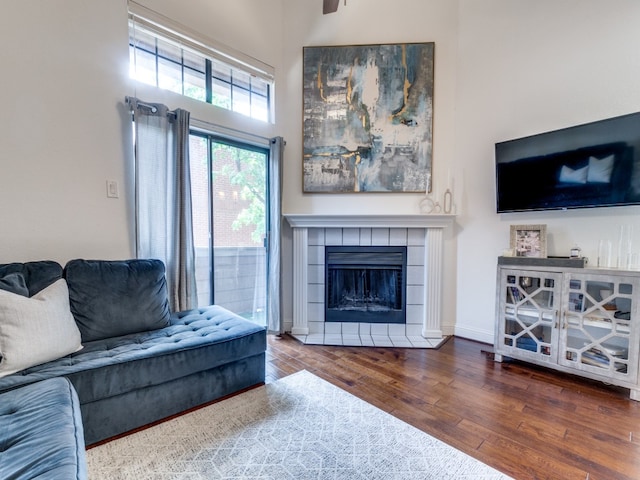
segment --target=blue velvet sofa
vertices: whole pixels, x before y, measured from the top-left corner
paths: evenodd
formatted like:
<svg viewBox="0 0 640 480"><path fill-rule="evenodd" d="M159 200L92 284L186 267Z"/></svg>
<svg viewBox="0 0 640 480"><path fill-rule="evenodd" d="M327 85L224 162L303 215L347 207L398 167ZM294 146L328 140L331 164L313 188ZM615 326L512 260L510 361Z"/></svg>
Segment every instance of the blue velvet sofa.
<svg viewBox="0 0 640 480"><path fill-rule="evenodd" d="M38 478L45 479L83 480L87 478L85 451L80 410L77 394L68 380L64 378L53 378L0 394L0 478L17 480Z"/></svg>
<svg viewBox="0 0 640 480"><path fill-rule="evenodd" d="M214 306L181 312L169 312L163 263L157 260L101 261L100 260L71 260L64 268L54 261L0 264L0 396L5 392L52 378L65 377L73 385L79 400L85 444L90 445L214 400L264 382L265 372L266 329L218 306ZM7 315L2 302L33 303L57 284L68 289L69 308L80 335L79 345L72 344L70 353L11 373L2 374L2 362L10 363L21 353L11 351L10 343L3 343L2 314ZM48 344L59 344L61 340L55 340L56 330Z"/></svg>

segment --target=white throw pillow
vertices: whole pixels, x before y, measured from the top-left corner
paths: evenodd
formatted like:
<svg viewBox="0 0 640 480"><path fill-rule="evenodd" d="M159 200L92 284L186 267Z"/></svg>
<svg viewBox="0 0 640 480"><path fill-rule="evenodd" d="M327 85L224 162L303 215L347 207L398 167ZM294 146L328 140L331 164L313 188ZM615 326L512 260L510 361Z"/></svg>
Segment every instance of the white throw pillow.
<svg viewBox="0 0 640 480"><path fill-rule="evenodd" d="M65 279L61 279L29 298L13 293L0 290L0 367L0 377L4 376L65 356L82 348L80 333L70 310L68 288Z"/></svg>
<svg viewBox="0 0 640 480"><path fill-rule="evenodd" d="M565 165L563 165L560 172L559 178L559 182L564 183L570 183L585 184L587 181L587 171L589 167L587 166L575 170Z"/></svg>
<svg viewBox="0 0 640 480"><path fill-rule="evenodd" d="M615 155L610 155L601 159L593 157L589 157L589 168L587 178L587 182L592 183L610 183L615 157Z"/></svg>

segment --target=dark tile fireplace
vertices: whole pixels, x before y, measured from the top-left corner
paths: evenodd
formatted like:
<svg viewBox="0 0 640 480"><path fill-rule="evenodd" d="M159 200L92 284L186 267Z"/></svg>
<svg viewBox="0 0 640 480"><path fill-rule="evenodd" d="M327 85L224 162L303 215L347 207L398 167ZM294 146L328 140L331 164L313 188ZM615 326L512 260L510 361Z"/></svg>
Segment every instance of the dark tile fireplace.
<svg viewBox="0 0 640 480"><path fill-rule="evenodd" d="M406 323L406 286L407 252L406 246L325 246L325 322L345 322L402 324Z"/></svg>

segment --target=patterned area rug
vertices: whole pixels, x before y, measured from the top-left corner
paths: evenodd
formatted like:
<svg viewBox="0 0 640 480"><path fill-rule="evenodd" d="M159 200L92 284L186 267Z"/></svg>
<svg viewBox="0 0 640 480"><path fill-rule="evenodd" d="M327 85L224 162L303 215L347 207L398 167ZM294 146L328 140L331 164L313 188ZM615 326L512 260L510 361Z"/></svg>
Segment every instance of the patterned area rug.
<svg viewBox="0 0 640 480"><path fill-rule="evenodd" d="M307 480L343 479L348 480L437 479L509 479L505 475L308 372L303 371L290 376L133 434L91 449L87 453L89 476L92 480L204 479Z"/></svg>

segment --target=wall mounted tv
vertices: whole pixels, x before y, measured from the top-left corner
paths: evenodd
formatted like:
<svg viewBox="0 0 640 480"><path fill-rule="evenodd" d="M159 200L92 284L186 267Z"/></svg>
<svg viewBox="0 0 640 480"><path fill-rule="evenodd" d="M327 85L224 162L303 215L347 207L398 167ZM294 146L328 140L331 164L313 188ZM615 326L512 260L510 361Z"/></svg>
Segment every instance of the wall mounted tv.
<svg viewBox="0 0 640 480"><path fill-rule="evenodd" d="M516 139L495 143L497 213L511 212L631 205L640 204L640 112L639 112Z"/></svg>

